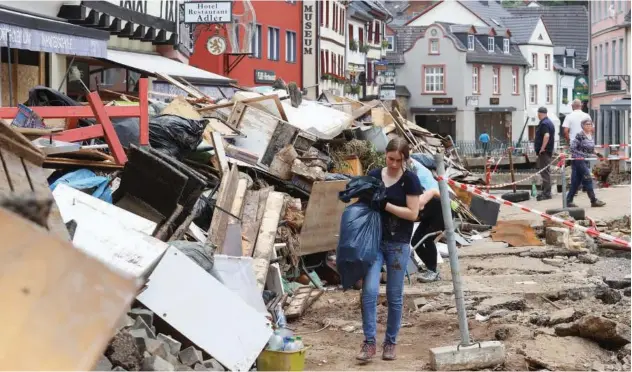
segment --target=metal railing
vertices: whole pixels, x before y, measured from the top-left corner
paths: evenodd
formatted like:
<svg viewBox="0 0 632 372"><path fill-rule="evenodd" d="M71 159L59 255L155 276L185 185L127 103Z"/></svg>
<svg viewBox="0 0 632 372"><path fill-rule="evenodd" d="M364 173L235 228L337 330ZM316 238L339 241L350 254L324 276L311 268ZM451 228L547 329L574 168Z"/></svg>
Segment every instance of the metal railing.
<svg viewBox="0 0 632 372"><path fill-rule="evenodd" d="M490 141L487 147L487 154L493 157L506 155L508 148L512 147L514 150L513 154L518 155L522 154L533 155L537 155L532 141L523 141L518 144L518 142ZM462 157L480 157L484 156L484 149L483 144L479 141L455 141L455 146L459 155ZM554 145L556 150L560 146L560 142L556 141Z"/></svg>

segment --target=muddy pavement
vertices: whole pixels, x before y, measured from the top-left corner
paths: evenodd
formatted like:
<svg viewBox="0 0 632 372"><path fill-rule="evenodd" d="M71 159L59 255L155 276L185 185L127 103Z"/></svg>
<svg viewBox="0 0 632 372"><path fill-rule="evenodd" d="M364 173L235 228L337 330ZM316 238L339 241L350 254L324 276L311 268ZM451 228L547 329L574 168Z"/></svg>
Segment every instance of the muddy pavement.
<svg viewBox="0 0 632 372"><path fill-rule="evenodd" d="M459 249L460 260L470 332L474 340L502 340L507 348L506 364L496 370L630 370L630 254L607 251L569 250L551 247L532 247L506 248L489 241L479 241L475 245ZM418 283L414 274L410 285L406 281L403 324L398 341L398 359L389 363L378 358L368 365L357 364L355 357L363 340L360 310L360 291L328 290L308 311L302 319L290 325L312 346L307 355L306 370L420 370L429 368L429 348L457 344L460 340L449 267L447 260L441 266L441 281L428 284ZM385 296L381 296L378 312L378 337L384 337L387 311Z"/></svg>

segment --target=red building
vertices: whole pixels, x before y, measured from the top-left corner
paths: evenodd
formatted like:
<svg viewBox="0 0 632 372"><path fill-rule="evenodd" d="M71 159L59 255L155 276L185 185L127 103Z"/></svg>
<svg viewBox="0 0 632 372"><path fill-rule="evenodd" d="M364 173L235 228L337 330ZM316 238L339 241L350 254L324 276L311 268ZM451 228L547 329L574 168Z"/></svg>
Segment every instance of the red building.
<svg viewBox="0 0 632 372"><path fill-rule="evenodd" d="M302 1L283 0L267 1L251 0L250 4L254 9L256 20L256 27L251 49L253 55L244 57L227 73L227 66L233 64L240 58L234 54L227 57L223 55L217 56L211 54L207 49L207 43L209 38L216 34L215 30L209 29L208 25L197 26L199 32L194 45L194 50L189 62L193 66L237 80L239 85L250 86L270 85L276 78L280 77L287 83L294 81L302 88ZM244 14L244 4L242 0L233 1L233 15ZM244 28L240 27L236 34L242 45L246 33ZM226 36L226 32L222 32L221 36Z"/></svg>

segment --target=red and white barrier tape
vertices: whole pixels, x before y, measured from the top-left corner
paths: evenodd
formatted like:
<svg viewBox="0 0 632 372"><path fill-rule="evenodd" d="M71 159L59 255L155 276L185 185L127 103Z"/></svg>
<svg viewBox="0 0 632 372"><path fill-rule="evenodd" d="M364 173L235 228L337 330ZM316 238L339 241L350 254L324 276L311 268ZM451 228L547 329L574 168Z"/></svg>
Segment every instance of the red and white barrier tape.
<svg viewBox="0 0 632 372"><path fill-rule="evenodd" d="M628 157L607 157L597 158L599 157L589 158L580 157L578 158L567 158L564 160L569 160L592 161L596 161L600 160L602 161L619 160L623 161L624 160L629 160L632 158Z"/></svg>
<svg viewBox="0 0 632 372"><path fill-rule="evenodd" d="M535 173L523 179L509 183L500 184L494 185L489 185L485 187L488 189L496 189L511 186L527 181L539 175L545 170L554 165L554 164L558 159L562 155L558 155L552 162L543 168L539 170ZM561 164L562 160L560 160L559 164Z"/></svg>
<svg viewBox="0 0 632 372"><path fill-rule="evenodd" d="M545 219L560 223L572 229L575 229L581 231L590 236L595 237L620 245L632 248L632 243L616 237L600 232L594 228L587 228L576 224L576 223L559 218L513 202L508 201L487 193L473 186L460 183L448 178L440 176L436 176L439 181L444 180L449 184L471 193L482 198L490 200L497 203L497 204L510 206L521 209L523 211L533 213L538 215Z"/></svg>
<svg viewBox="0 0 632 372"><path fill-rule="evenodd" d="M602 144L601 145L597 145L593 146L596 148L600 148L617 147L629 147L632 145L628 144ZM567 148L570 146L562 146L559 148Z"/></svg>

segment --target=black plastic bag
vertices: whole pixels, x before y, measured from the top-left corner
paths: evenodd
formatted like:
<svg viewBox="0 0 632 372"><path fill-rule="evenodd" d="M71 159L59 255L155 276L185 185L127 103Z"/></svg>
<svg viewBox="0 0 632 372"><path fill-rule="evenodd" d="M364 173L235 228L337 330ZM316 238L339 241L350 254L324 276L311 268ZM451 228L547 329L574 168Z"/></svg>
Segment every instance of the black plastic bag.
<svg viewBox="0 0 632 372"><path fill-rule="evenodd" d="M193 120L174 115L161 115L149 119L149 123L150 145L154 148L171 156L178 158L184 157L195 150L202 141L202 136L207 120Z"/></svg>
<svg viewBox="0 0 632 372"><path fill-rule="evenodd" d="M386 196L386 189L382 181L370 176L358 176L350 178L351 180L343 191L339 192L339 199L347 204L352 198L358 198L375 209L379 209L379 204Z"/></svg>
<svg viewBox="0 0 632 372"><path fill-rule="evenodd" d="M337 270L340 276L343 289L351 289L358 280L363 279L372 264L376 260L382 237L382 224L380 212L376 206L385 198L386 190L382 181L370 176L353 177L347 185L346 189L339 194L340 200L347 202L352 198L360 198L360 201L346 207L342 216L340 228L340 236L337 248L336 257Z"/></svg>
<svg viewBox="0 0 632 372"><path fill-rule="evenodd" d="M205 231L209 230L214 210L215 204L215 199L209 199L204 196L200 196L195 203L191 212L195 217L192 222Z"/></svg>

